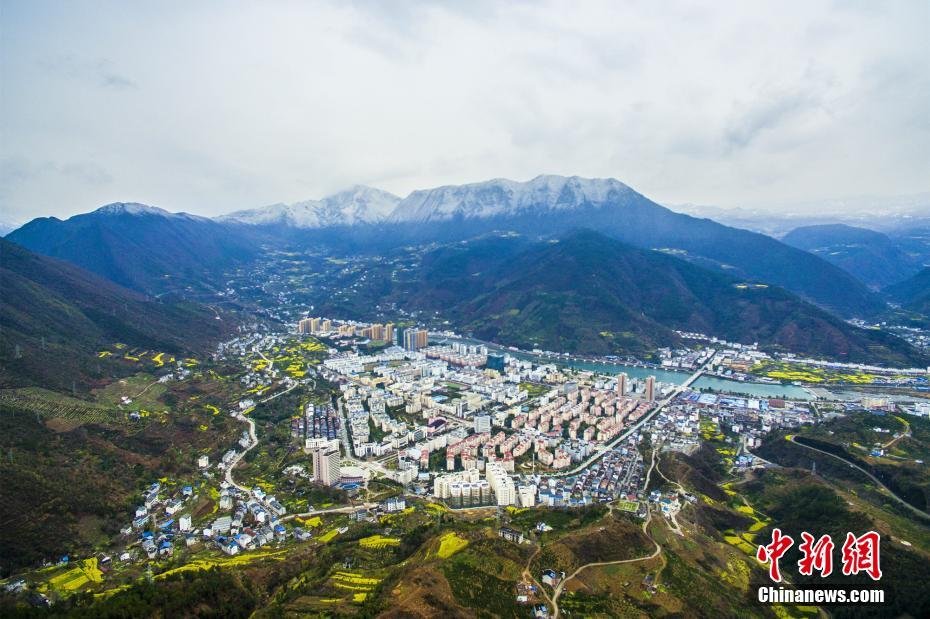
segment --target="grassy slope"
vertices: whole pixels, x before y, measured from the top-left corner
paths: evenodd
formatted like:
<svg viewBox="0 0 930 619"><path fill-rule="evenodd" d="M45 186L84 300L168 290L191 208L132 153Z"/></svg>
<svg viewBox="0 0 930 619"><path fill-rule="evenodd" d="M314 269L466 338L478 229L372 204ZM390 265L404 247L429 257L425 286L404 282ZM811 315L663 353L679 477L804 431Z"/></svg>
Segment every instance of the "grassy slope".
<svg viewBox="0 0 930 619"><path fill-rule="evenodd" d="M0 387L32 385L70 390L75 382L79 388L105 377L117 367L109 361L95 357L98 349L116 342L174 353L204 349L232 329L230 321L216 320L213 312L206 307L181 303L163 303L123 288L67 263L37 255L0 238Z"/></svg>

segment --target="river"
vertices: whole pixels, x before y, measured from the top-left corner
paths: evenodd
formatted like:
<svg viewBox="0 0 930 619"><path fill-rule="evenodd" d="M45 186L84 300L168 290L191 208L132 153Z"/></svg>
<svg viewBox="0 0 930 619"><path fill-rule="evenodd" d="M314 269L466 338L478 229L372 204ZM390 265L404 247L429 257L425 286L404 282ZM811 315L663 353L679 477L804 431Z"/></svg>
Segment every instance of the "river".
<svg viewBox="0 0 930 619"><path fill-rule="evenodd" d="M607 362L594 362L561 357L554 358L524 351L513 351L494 344L470 338L458 338L466 342L485 345L490 350L500 353L505 353L517 358L528 360L541 364L553 364L563 367L606 374L616 374L624 372L631 378L643 379L649 376L655 376L658 382L679 385L685 382L691 373ZM799 400L810 400L814 397L800 386L775 383L765 383L745 382L702 375L691 387L697 390L706 389L721 393L730 393L759 398L783 398Z"/></svg>

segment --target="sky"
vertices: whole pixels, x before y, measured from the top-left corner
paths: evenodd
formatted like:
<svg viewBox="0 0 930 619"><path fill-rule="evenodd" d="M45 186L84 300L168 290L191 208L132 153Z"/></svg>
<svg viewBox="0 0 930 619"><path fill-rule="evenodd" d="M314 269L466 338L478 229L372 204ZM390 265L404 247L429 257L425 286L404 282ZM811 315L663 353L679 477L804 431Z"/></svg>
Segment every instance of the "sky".
<svg viewBox="0 0 930 619"><path fill-rule="evenodd" d="M797 2L594 2L346 2L115 2L0 0L0 221L19 223L38 216L66 216L117 201L135 201L205 215L322 197L354 184L372 185L403 196L415 189L503 177L524 181L543 173L617 178L658 202L768 208L859 195L902 195L930 191L930 2L808 1Z"/></svg>

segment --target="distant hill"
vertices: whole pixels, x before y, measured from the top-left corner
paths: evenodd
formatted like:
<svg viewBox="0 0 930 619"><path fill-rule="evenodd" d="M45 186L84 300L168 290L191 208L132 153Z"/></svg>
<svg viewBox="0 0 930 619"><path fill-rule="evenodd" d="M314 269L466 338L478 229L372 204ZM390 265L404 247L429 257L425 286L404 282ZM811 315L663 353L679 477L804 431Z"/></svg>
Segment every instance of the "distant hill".
<svg viewBox="0 0 930 619"><path fill-rule="evenodd" d="M400 226L391 235L408 240L450 240L463 239L496 230L510 230L530 235L553 236L581 227L591 228L640 248L665 250L697 263L740 277L752 278L784 287L815 303L845 316L871 316L884 309L882 300L844 270L812 254L786 245L767 236L674 212L659 205L617 180L554 176L541 176L524 183L501 179L459 186L448 186L414 192L399 203L388 221Z"/></svg>
<svg viewBox="0 0 930 619"><path fill-rule="evenodd" d="M230 228L210 219L181 213L170 213L159 208L129 203L116 203L63 221L53 217L35 219L8 235L7 239L40 254L65 260L126 287L145 292L160 293L184 290L188 286L210 288L217 280L217 276L224 270L252 259L258 252L257 243L245 236L242 230Z"/></svg>
<svg viewBox="0 0 930 619"><path fill-rule="evenodd" d="M203 350L231 330L229 321L217 320L212 310L194 304L161 302L121 287L68 263L38 255L4 239L0 239L0 387L37 385L62 390L85 386L91 381L107 376L113 369L108 360L96 358L101 346L111 346L114 342L176 354Z"/></svg>
<svg viewBox="0 0 930 619"><path fill-rule="evenodd" d="M905 251L899 243L885 234L871 230L842 224L827 224L800 227L789 232L782 240L788 245L811 252L840 267L873 289L877 290L912 276L922 267L918 257Z"/></svg>
<svg viewBox="0 0 930 619"><path fill-rule="evenodd" d="M419 277L407 290L395 291L393 299L419 309L436 312L485 339L552 350L598 353L641 353L655 347L679 342L674 330L699 331L739 342L760 344L798 353L854 361L882 362L911 366L925 363L920 354L901 339L876 331L858 329L782 289L724 275L659 252L638 249L595 232L575 231L561 240L524 246L524 241L493 238L441 248L423 257Z"/></svg>
<svg viewBox="0 0 930 619"><path fill-rule="evenodd" d="M901 304L905 308L925 315L930 317L930 267L926 267L909 279L888 287L884 291L886 295L894 301Z"/></svg>

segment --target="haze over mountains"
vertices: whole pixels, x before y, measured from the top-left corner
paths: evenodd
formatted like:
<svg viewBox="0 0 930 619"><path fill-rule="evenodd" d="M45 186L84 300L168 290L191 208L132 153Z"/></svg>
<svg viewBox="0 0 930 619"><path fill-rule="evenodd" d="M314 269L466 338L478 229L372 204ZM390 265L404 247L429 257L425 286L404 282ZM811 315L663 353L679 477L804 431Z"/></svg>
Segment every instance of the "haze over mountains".
<svg viewBox="0 0 930 619"><path fill-rule="evenodd" d="M281 203L249 210L239 211L217 218L219 221L240 223L254 225L280 225L298 228L319 228L381 222L388 218L402 198L381 190L361 185L357 185L346 190L319 200L309 200L288 205Z"/></svg>
<svg viewBox="0 0 930 619"><path fill-rule="evenodd" d="M811 252L842 268L876 290L904 280L918 272L928 256L915 247L911 247L880 232L841 224L827 224L796 228L781 239L789 245Z"/></svg>

